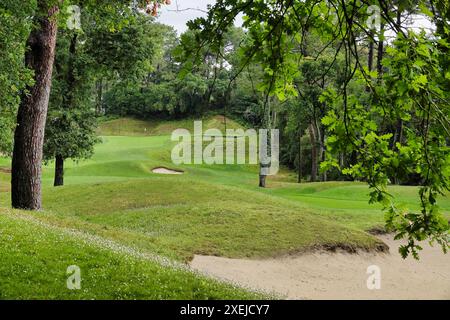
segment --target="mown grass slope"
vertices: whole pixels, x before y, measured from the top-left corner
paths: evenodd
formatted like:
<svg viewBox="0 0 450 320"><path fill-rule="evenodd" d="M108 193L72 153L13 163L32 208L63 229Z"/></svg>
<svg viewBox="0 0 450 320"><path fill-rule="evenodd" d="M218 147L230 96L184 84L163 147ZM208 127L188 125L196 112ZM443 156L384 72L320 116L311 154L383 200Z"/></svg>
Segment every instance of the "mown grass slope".
<svg viewBox="0 0 450 320"><path fill-rule="evenodd" d="M291 173L283 169L278 176L269 178L269 188L263 190L257 187L258 167L249 165L173 165L170 156L173 144L169 134L175 128L192 128L193 120L166 122L153 122L144 135L141 127L150 123L120 118L103 124L100 132L110 134L102 136L102 143L96 146L95 154L92 159L76 162L66 161L65 187L52 188L53 164L49 163L44 169L44 212L20 214L54 227L53 233L57 235L60 230L73 229L110 240L146 254L158 255L182 262L189 260L195 253L231 257L268 257L323 247L372 250L385 250L384 244L365 231L383 225L383 215L379 207L368 205L368 187L362 183L340 182L301 184L292 182ZM9 208L9 159L1 158L0 166L0 207ZM417 187L391 187L399 200L413 207L417 207ZM65 246L58 244L47 253L44 245L35 247L36 255L44 254L39 260L52 259L52 255L65 254ZM206 282L203 298L228 296L228 287L209 291L208 286L217 288L215 282ZM182 170L185 174L173 176L152 173L152 169L160 166ZM29 221L17 221L9 216L2 219L13 220L8 232L12 235ZM450 211L450 201L448 196L438 199L446 214ZM210 127L223 123L221 116L203 121ZM12 259L4 259L2 278L12 271L8 267ZM174 298L183 297L184 292L170 296L170 285L162 295ZM18 273L16 281L28 279L26 274ZM22 227L28 233L33 233L34 226ZM0 249L11 257L19 253ZM87 256L82 256L79 260L92 264ZM136 292L125 297L142 296L137 288ZM162 276L151 281L170 281ZM144 268L140 273L153 272ZM32 247L33 237L29 244L22 245ZM200 280L192 278L192 283Z"/></svg>
<svg viewBox="0 0 450 320"><path fill-rule="evenodd" d="M166 121L160 120L140 120L132 118L123 118L104 121L101 125L98 131L99 135L108 136L139 136L170 135L175 129L186 129L193 132L194 128L194 121L203 121L203 130L214 129L218 129L225 133L226 129L238 129L243 127L235 121L225 117L218 115L216 116L210 116L203 119L199 118Z"/></svg>
<svg viewBox="0 0 450 320"><path fill-rule="evenodd" d="M23 213L0 209L0 250L1 254L0 267L0 299L251 299L264 297L262 295L250 293L244 290L203 277L176 266L165 266L149 257L135 252L131 249L98 238L86 236L44 224ZM67 286L67 267L77 265L81 272L81 290L69 290Z"/></svg>

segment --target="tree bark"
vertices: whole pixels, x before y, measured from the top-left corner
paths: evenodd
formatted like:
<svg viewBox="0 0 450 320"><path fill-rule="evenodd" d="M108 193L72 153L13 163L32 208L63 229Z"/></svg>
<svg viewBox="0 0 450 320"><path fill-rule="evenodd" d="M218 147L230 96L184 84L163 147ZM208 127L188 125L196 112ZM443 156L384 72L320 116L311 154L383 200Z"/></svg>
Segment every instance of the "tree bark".
<svg viewBox="0 0 450 320"><path fill-rule="evenodd" d="M64 184L64 159L61 155L57 155L55 158L55 169L54 186L56 187L65 185Z"/></svg>
<svg viewBox="0 0 450 320"><path fill-rule="evenodd" d="M96 86L97 93L96 106L96 111L97 115L102 115L103 109L103 79L101 78L97 81Z"/></svg>
<svg viewBox="0 0 450 320"><path fill-rule="evenodd" d="M374 54L374 43L372 38L369 38L369 44L368 61L368 70L371 71L373 70ZM370 31L370 34L373 38L374 34L373 31Z"/></svg>
<svg viewBox="0 0 450 320"><path fill-rule="evenodd" d="M28 93L22 97L17 116L17 126L15 132L12 165L11 196L13 207L30 210L39 210L41 206L41 178L44 134L49 100L57 34L57 23L55 15L58 11L58 6L48 8L48 1L38 0L38 7L41 12L47 12L46 16L37 19L37 28L32 31L27 42L29 48L25 56L26 65L34 72L34 85L28 88Z"/></svg>
<svg viewBox="0 0 450 320"><path fill-rule="evenodd" d="M312 123L309 127L310 138L311 144L311 176L310 181L314 183L317 179L317 168L318 170L317 163L317 143L316 132L315 132L313 124Z"/></svg>
<svg viewBox="0 0 450 320"><path fill-rule="evenodd" d="M74 88L76 84L75 71L75 57L76 53L77 41L78 37L76 32L71 38L69 49L69 59L67 73L67 91L65 95L65 101L64 105L69 108L73 106L72 105L74 100L74 95L75 91Z"/></svg>
<svg viewBox="0 0 450 320"><path fill-rule="evenodd" d="M302 140L302 132L300 128L299 131L299 139L298 144L299 142L298 149L298 183L301 183L302 179L302 159Z"/></svg>
<svg viewBox="0 0 450 320"><path fill-rule="evenodd" d="M368 42L369 40L368 57L368 70L370 73L373 69L374 61L374 43L373 36L374 38L374 33L375 32L371 31L369 33L370 36ZM370 92L370 87L367 83L366 87L366 91L369 92Z"/></svg>
<svg viewBox="0 0 450 320"><path fill-rule="evenodd" d="M381 36L384 35L384 24L381 24L380 34L380 38L378 42L377 55L377 68L378 78L381 79L383 75L383 68L382 61L384 53L384 41Z"/></svg>
<svg viewBox="0 0 450 320"><path fill-rule="evenodd" d="M261 174L259 176L259 187L264 188L266 188L266 177L268 176Z"/></svg>
<svg viewBox="0 0 450 320"><path fill-rule="evenodd" d="M321 151L320 149L321 157L321 162L325 162L326 158L326 152L325 143L326 137L324 132L321 136L321 146L320 144ZM327 182L328 177L327 176L327 172L328 171L324 170L322 176L322 180L323 182Z"/></svg>

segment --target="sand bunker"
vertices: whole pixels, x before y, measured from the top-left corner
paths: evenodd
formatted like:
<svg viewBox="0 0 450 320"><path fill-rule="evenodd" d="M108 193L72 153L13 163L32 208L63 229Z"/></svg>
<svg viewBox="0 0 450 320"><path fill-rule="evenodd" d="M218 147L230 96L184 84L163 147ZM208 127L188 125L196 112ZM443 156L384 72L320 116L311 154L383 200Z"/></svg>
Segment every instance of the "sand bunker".
<svg viewBox="0 0 450 320"><path fill-rule="evenodd" d="M398 253L399 241L394 241L391 235L378 236L390 247L390 253L365 253L351 254L344 252L332 253L323 251L310 253L297 256L287 256L282 258L258 260L232 259L204 256L196 256L191 263L192 268L220 279L230 281L248 287L275 293L287 299L450 299L450 254L444 255L440 248L423 244L424 249L420 254L421 260L417 261L412 258L403 260ZM381 273L381 290L368 290L367 285L367 268L372 265L380 266Z"/></svg>
<svg viewBox="0 0 450 320"><path fill-rule="evenodd" d="M175 175L180 175L184 173L184 172L176 170L170 169L163 167L160 167L152 169L152 172L158 174Z"/></svg>

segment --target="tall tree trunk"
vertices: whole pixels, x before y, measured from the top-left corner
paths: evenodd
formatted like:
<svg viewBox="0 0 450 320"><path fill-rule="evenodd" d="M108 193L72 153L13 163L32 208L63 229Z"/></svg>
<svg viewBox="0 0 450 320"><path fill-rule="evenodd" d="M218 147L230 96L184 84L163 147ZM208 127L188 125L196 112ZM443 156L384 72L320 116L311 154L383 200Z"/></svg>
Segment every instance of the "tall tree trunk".
<svg viewBox="0 0 450 320"><path fill-rule="evenodd" d="M64 159L61 155L57 155L55 158L55 170L54 185L55 187L64 185Z"/></svg>
<svg viewBox="0 0 450 320"><path fill-rule="evenodd" d="M34 85L28 88L28 94L24 95L19 106L17 118L17 126L15 132L12 165L11 191L12 207L31 210L39 210L41 206L41 178L44 135L54 61L57 32L57 22L54 15L59 11L57 5L49 9L47 0L38 0L38 7L41 12L49 12L46 16L37 19L37 27L31 33L27 42L29 49L26 54L25 59L26 64L34 73Z"/></svg>
<svg viewBox="0 0 450 320"><path fill-rule="evenodd" d="M75 63L77 43L78 36L75 32L71 38L69 49L69 59L66 77L67 88L64 92L63 97L62 109L70 109L74 107L75 91L76 84L75 69ZM69 156L60 153L60 150L56 150L55 161L55 168L54 185L55 187L64 185L64 158ZM64 115L60 120L65 127L66 125L66 130L71 130L68 128L70 122L66 118ZM57 60L55 64L57 64Z"/></svg>
<svg viewBox="0 0 450 320"><path fill-rule="evenodd" d="M266 128L262 128L269 130L268 132L266 144L267 149L265 154L270 160L271 154L271 130L272 126L271 111L271 104L270 97L266 97L266 100L264 110L264 114L263 125ZM259 187L264 188L266 187L266 180L267 176L266 172L271 165L272 164L268 163L264 164L260 157L260 163L259 182ZM261 144L258 148L262 148ZM261 149L260 151L260 155L261 157ZM263 159L266 161L268 159Z"/></svg>
<svg viewBox="0 0 450 320"><path fill-rule="evenodd" d="M97 95L96 102L96 111L97 115L101 115L103 110L103 79L101 78L97 81L96 86Z"/></svg>
<svg viewBox="0 0 450 320"><path fill-rule="evenodd" d="M326 137L324 132L321 136L321 162L324 162L326 159L326 152L325 143ZM322 181L325 182L327 181L327 172L328 171L324 170L322 176Z"/></svg>
<svg viewBox="0 0 450 320"><path fill-rule="evenodd" d="M382 22L380 29L380 34L378 43L377 54L377 68L378 78L381 79L383 74L383 68L382 61L384 53L384 39L383 41L384 33L384 25Z"/></svg>
<svg viewBox="0 0 450 320"><path fill-rule="evenodd" d="M259 187L264 188L266 188L266 177L268 176L261 174L259 176Z"/></svg>
<svg viewBox="0 0 450 320"><path fill-rule="evenodd" d="M400 117L397 121L396 126L393 144L394 142L394 151L395 149L399 155L400 152L396 146L397 143L402 143L403 139L403 121ZM399 28L402 28L402 9L401 11L398 7L397 13L397 17L396 22ZM400 184L401 182L398 177L399 176L395 175L394 180L394 184Z"/></svg>
<svg viewBox="0 0 450 320"><path fill-rule="evenodd" d="M75 91L74 89L76 80L75 75L75 60L77 40L78 36L75 32L72 37L71 37L69 49L69 59L67 73L67 91L64 98L65 98L65 107L69 108L72 107L74 96Z"/></svg>
<svg viewBox="0 0 450 320"><path fill-rule="evenodd" d="M318 170L317 163L317 138L313 123L309 127L310 138L311 144L311 176L310 181L314 183L317 179L317 168Z"/></svg>
<svg viewBox="0 0 450 320"><path fill-rule="evenodd" d="M374 38L374 33L375 32L371 31L369 33L370 36L369 37L368 60L368 70L370 73L373 69L374 61L374 43L373 36ZM370 87L367 83L366 87L366 91L369 92L370 92Z"/></svg>
<svg viewBox="0 0 450 320"><path fill-rule="evenodd" d="M374 33L373 31L369 31L371 32L369 33L371 37L369 39L369 44L368 61L368 70L371 71L373 70L374 54L374 42L372 38L374 37Z"/></svg>
<svg viewBox="0 0 450 320"><path fill-rule="evenodd" d="M299 142L298 149L298 183L301 183L302 179L302 161L303 163L302 154L302 132L300 128L299 127L298 134L298 144Z"/></svg>
<svg viewBox="0 0 450 320"><path fill-rule="evenodd" d="M314 122L314 128L313 128L316 133L316 140L318 144L318 149L319 151L317 156L318 160L316 163L317 163L317 167L316 171L318 175L319 171L319 162L325 161L325 135L322 131L319 124L316 119ZM327 177L326 176L326 172L324 172L321 178L321 181L326 181Z"/></svg>

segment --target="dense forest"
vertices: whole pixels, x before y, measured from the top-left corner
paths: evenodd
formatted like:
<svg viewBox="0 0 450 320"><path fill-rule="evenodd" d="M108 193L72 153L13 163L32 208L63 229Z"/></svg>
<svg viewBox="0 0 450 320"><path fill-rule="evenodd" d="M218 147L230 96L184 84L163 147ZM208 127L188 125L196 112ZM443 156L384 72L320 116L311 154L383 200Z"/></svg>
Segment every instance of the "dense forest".
<svg viewBox="0 0 450 320"><path fill-rule="evenodd" d="M24 1L5 0L0 7L2 26L0 33L0 152L12 156L12 203L16 208L40 209L40 161L55 161L55 187L64 183L64 162L68 159L86 159L92 155L94 146L99 140L96 135L97 124L106 119L127 116L143 119L198 119L212 114L223 115L251 128L279 128L281 132L281 163L297 173L298 181L357 180L366 181L372 189L371 202L381 202L388 212L388 225L411 240L403 253L414 250L414 240L432 237L444 244L448 241L448 224L439 216L436 196L449 188L450 165L449 102L450 73L449 68L449 2L416 1L217 1L206 16L190 23L190 30L179 36L172 27L157 23L155 19L159 4L155 2L129 4L118 0L114 9L103 1L75 1L81 9L81 28L70 27L65 23L73 13L56 1ZM406 214L396 207L385 187L390 184L420 185L421 212ZM410 28L418 15L433 24L432 30ZM237 27L233 22L240 11L245 15L243 27Z"/></svg>

